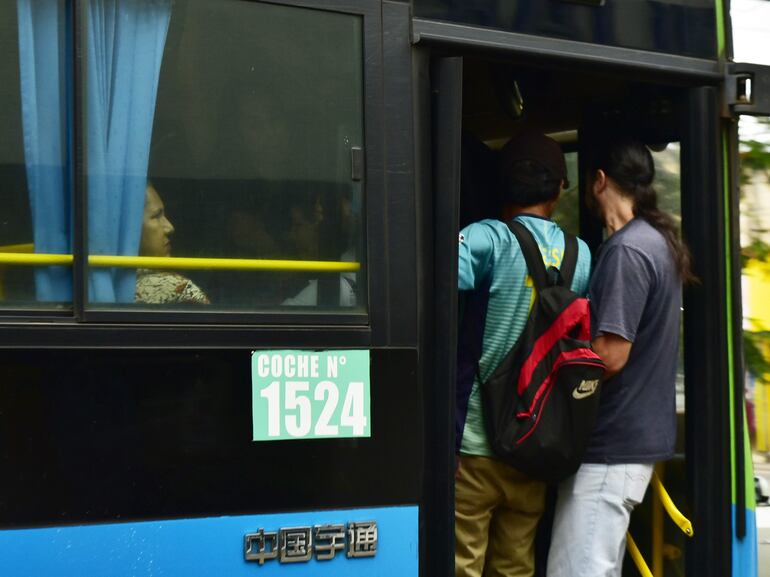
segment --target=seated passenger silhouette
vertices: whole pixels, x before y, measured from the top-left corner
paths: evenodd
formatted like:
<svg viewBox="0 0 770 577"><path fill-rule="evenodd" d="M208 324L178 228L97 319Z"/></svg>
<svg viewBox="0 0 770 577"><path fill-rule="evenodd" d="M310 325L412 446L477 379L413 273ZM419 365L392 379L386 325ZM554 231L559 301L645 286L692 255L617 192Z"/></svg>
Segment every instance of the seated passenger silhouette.
<svg viewBox="0 0 770 577"><path fill-rule="evenodd" d="M139 303L158 304L210 304L209 299L199 287L189 279L175 272L152 269L137 269L135 301ZM167 257L171 256L171 238L175 228L165 215L165 207L157 191L151 182L147 184L139 256Z"/></svg>
<svg viewBox="0 0 770 577"><path fill-rule="evenodd" d="M287 230L283 242L288 258L312 261L320 260L320 231L324 218L323 207L320 196L316 195L310 198L292 199L286 213L289 219ZM284 300L281 304L285 306L316 306L318 302L318 278L308 278L304 276L293 276L294 281L299 285L299 291Z"/></svg>
<svg viewBox="0 0 770 577"><path fill-rule="evenodd" d="M284 244L290 248L291 257L309 261L322 260L345 261L352 262L356 260L355 235L357 231L351 198L349 194L335 195L335 197L325 211L321 196L316 196L311 203L294 203L288 212L291 219L287 237ZM356 272L345 272L338 275L331 297L330 304L346 307L356 306ZM313 277L302 280L304 284L294 296L285 299L281 304L285 306L316 306L320 303L319 294L319 278Z"/></svg>

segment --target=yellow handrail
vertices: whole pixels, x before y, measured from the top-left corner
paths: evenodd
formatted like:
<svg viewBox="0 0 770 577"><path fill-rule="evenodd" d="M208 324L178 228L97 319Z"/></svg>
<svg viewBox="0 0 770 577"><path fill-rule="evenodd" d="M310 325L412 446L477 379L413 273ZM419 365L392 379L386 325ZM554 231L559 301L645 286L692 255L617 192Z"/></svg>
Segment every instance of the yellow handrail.
<svg viewBox="0 0 770 577"><path fill-rule="evenodd" d="M0 252L17 253L34 253L34 243L24 243L22 244L6 245L0 246Z"/></svg>
<svg viewBox="0 0 770 577"><path fill-rule="evenodd" d="M655 573L651 571L630 533L626 533L627 541L627 549L642 577L659 577L663 574L662 562L663 536L662 517L653 520L653 550ZM654 470L651 481L654 492L658 499L653 505L661 503L674 523L690 538L694 535L692 523L678 510L663 485L658 472ZM657 517L654 511L653 517Z"/></svg>
<svg viewBox="0 0 770 577"><path fill-rule="evenodd" d="M654 577L630 533L626 533L627 543L627 548L640 574L644 577Z"/></svg>
<svg viewBox="0 0 770 577"><path fill-rule="evenodd" d="M7 253L0 253L0 264L21 265L44 265L71 266L73 259L72 255L64 254L52 254L20 253L9 252Z"/></svg>
<svg viewBox="0 0 770 577"><path fill-rule="evenodd" d="M664 571L664 563L663 550L665 542L664 533L664 508L660 498L656 498L658 494L653 490L654 495L651 505L651 510L652 548L651 552L652 556L652 571L655 576L662 576ZM662 480L665 473L665 465L662 463L657 463L654 468L653 477Z"/></svg>
<svg viewBox="0 0 770 577"><path fill-rule="evenodd" d="M255 259L211 258L118 256L114 255L88 255L88 266L101 267L201 270L279 271L324 272L354 272L360 270L361 266L359 262ZM6 252L0 252L0 265L72 266L73 256L66 254L49 254L10 252L6 245Z"/></svg>
<svg viewBox="0 0 770 577"><path fill-rule="evenodd" d="M663 485L657 473L653 473L652 480L652 485L654 490L670 517L674 522L688 537L693 537L694 533L692 524L678 509L673 502Z"/></svg>

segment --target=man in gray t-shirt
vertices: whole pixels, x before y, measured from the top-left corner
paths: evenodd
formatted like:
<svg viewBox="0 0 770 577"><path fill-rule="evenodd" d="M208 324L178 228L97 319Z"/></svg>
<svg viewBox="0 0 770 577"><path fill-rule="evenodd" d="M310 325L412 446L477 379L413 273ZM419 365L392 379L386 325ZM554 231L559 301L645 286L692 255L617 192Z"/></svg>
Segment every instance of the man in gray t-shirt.
<svg viewBox="0 0 770 577"><path fill-rule="evenodd" d="M672 456L676 434L675 381L677 361L682 281L690 279L688 251L679 239L675 221L658 209L653 183L654 165L649 150L641 143L628 141L610 143L594 151L587 201L603 220L608 238L599 251L589 289L592 318L592 347L607 364L597 424L581 467L576 474L560 484L547 569L547 577L620 577L625 549L625 536L633 508L642 501L656 462Z"/></svg>
<svg viewBox="0 0 770 577"><path fill-rule="evenodd" d="M601 249L589 287L589 297L591 304L593 337L617 335L632 345L626 362L621 371L607 379L602 386L599 420L583 461L590 463L653 463L670 458L673 454L676 434L675 411L675 381L678 353L679 323L681 303L681 283L665 239L662 234L644 219L635 218L608 239Z"/></svg>

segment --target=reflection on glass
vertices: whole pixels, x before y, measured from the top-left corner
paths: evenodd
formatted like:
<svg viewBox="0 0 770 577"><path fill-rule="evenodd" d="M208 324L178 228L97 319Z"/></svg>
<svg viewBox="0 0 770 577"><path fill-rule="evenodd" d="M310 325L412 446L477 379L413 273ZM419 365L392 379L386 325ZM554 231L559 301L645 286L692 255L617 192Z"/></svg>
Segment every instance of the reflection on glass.
<svg viewBox="0 0 770 577"><path fill-rule="evenodd" d="M157 6L141 22L154 47L131 67L125 55L126 85L145 87L131 98L130 123L139 123L130 140L133 162L93 167L89 158L89 248L90 254L163 257L134 269L123 267L92 269L90 300L92 306L163 305L155 308L211 303L207 310L314 311L358 312L366 309L363 272L363 186L350 178L352 149L363 148L363 58L361 21L358 16L259 3L206 0L175 0L168 16ZM167 284L185 283L185 299L174 300L159 293L177 290L157 287L160 278ZM107 144L104 150L90 149L88 153L109 157L111 143L102 132L89 136ZM150 210L160 208L163 217L153 223ZM150 297L145 289L151 280L155 291ZM88 72L99 75L98 61ZM110 124L106 122L93 130L105 131ZM100 207L95 217L90 205Z"/></svg>

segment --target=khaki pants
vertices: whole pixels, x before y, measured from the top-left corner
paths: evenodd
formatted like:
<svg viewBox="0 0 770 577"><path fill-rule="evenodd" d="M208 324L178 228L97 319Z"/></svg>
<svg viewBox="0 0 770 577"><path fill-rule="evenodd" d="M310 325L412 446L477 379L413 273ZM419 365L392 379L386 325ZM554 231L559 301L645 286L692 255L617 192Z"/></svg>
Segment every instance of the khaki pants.
<svg viewBox="0 0 770 577"><path fill-rule="evenodd" d="M534 542L537 526L544 508L546 487L544 483L532 480L510 467L491 458L463 455L459 457L459 467L455 484L455 577L532 577L534 573Z"/></svg>

